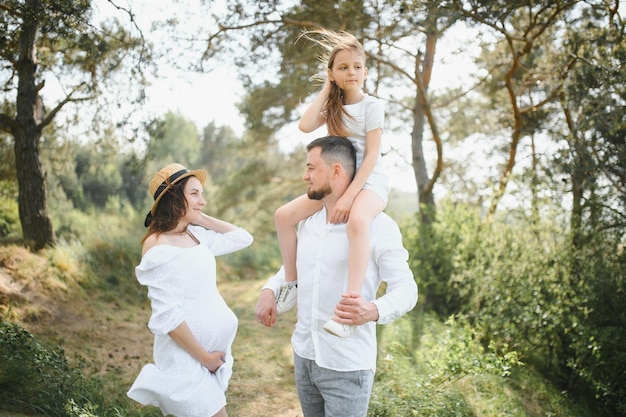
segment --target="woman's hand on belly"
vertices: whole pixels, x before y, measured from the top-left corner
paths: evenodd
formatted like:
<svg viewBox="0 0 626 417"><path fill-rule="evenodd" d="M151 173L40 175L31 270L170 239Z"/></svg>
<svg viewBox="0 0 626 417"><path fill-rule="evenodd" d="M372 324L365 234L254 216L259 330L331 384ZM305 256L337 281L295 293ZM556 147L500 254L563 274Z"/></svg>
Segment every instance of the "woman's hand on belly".
<svg viewBox="0 0 626 417"><path fill-rule="evenodd" d="M225 362L225 352L221 351L213 351L208 353L208 360L201 362L202 366L208 369L210 372L215 373Z"/></svg>

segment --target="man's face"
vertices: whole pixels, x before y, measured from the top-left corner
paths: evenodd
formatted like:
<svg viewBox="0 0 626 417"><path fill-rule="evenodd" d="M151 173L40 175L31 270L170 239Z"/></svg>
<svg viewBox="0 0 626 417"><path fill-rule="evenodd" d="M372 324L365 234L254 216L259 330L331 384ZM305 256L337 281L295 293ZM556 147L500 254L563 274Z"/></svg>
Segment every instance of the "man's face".
<svg viewBox="0 0 626 417"><path fill-rule="evenodd" d="M315 200L321 200L332 193L330 182L332 174L332 167L328 166L324 160L320 157L321 147L315 147L308 152L305 175L304 173L303 178L308 183L307 194L310 199Z"/></svg>

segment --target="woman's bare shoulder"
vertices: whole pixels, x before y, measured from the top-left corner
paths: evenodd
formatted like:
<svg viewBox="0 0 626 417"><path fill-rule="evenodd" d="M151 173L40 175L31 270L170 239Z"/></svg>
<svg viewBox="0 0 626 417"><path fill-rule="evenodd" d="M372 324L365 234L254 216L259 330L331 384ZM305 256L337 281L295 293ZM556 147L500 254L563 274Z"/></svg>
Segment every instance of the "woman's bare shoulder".
<svg viewBox="0 0 626 417"><path fill-rule="evenodd" d="M144 241L142 249L142 256L149 250L158 244L159 244L159 235L155 233L149 235Z"/></svg>

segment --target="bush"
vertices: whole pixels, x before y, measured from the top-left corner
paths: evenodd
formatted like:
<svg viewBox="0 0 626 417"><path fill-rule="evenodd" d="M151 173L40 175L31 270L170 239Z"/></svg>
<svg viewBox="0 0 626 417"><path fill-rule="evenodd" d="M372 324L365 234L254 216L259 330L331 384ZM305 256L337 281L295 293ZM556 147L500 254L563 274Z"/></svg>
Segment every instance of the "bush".
<svg viewBox="0 0 626 417"><path fill-rule="evenodd" d="M420 303L424 303L424 308L435 312L440 316L445 317L456 314L462 306L462 294L454 289L450 282L456 269L467 262L471 262L478 244L480 223L480 218L477 212L447 203L440 206L437 216L439 220L431 224L425 224L417 218L412 222L405 223L402 228L405 245L410 254L409 263L419 287L420 295Z"/></svg>
<svg viewBox="0 0 626 417"><path fill-rule="evenodd" d="M0 187L3 191L0 191L0 239L12 238L13 239L21 237L21 227L19 219L17 200L15 195L14 184L5 180L0 180Z"/></svg>
<svg viewBox="0 0 626 417"><path fill-rule="evenodd" d="M146 290L135 280L134 269L141 259L141 245L128 239L115 242L101 241L95 241L88 244L84 249L83 263L88 269L86 275L88 281L85 286L89 289L97 289L99 295L108 301L127 301L133 303L146 301Z"/></svg>
<svg viewBox="0 0 626 417"><path fill-rule="evenodd" d="M623 247L623 232L617 235L604 235L597 233L590 237L583 250L578 251L575 264L577 277L575 284L579 293L585 295L581 314L576 317L571 330L563 337L567 355L563 355L562 364L570 369L577 379L585 383L577 389L581 391L591 389L597 399L621 416L626 415L626 386L623 381L626 374L626 332L626 309L626 254Z"/></svg>
<svg viewBox="0 0 626 417"><path fill-rule="evenodd" d="M33 336L18 325L0 322L0 403L3 409L8 411L31 412L38 415L68 417L66 408L68 404L92 410L102 406L103 402L101 381L93 378L86 380L77 369L70 366L61 348L50 349L35 340Z"/></svg>
<svg viewBox="0 0 626 417"><path fill-rule="evenodd" d="M420 286L421 295L427 298L426 306L439 313L445 312L465 317L480 334L484 346L492 345L497 349L512 349L519 352L524 361L539 366L551 380L576 396L599 400L608 410L604 415L626 415L626 390L623 383L626 359L624 354L626 315L622 306L626 303L626 255L624 251L624 229L599 226L588 232L574 247L568 228L558 219L545 218L535 222L509 217L509 221L481 224L478 214L458 206L444 205L440 207L437 221L431 225L412 224L405 235L413 259L411 265Z"/></svg>
<svg viewBox="0 0 626 417"><path fill-rule="evenodd" d="M425 318L422 333L419 337L419 346L415 349L408 348L405 339L414 327L410 322L411 318L407 316L390 325L386 331L368 415L378 417L407 416L468 417L476 415L473 405L466 399L461 382L469 378L488 377L498 381L498 386L509 377L513 368L519 365L516 352L499 353L492 350L485 350L477 339L476 333L468 324L451 319L443 323L433 315L429 315ZM508 404L503 404L494 415L499 415L508 408Z"/></svg>
<svg viewBox="0 0 626 417"><path fill-rule="evenodd" d="M433 314L425 314L418 338L420 342L416 348L408 348L406 342L414 328L411 317L406 316L385 327L384 338L380 344L380 357L368 415L372 417L419 416L446 417L546 417L551 416L594 417L599 416L597 407L589 406L580 397L568 395L548 381L531 366L520 366L517 353L513 351L496 351L493 345L485 350L479 339L480 333L463 320L449 319L443 322Z"/></svg>

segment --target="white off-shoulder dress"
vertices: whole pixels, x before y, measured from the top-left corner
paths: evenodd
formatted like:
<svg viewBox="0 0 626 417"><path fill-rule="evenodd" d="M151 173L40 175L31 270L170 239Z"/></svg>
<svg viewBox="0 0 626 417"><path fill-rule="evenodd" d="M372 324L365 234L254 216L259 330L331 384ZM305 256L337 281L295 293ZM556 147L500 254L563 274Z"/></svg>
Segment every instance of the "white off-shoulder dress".
<svg viewBox="0 0 626 417"><path fill-rule="evenodd" d="M181 417L204 417L213 415L227 404L225 394L232 372L233 360L231 348L237 330L238 320L218 291L216 284L216 269L215 256L234 252L250 245L254 239L247 231L240 229L222 234L196 226L190 226L189 230L200 242L199 246L183 248L166 245L158 245L148 250L135 270L138 281L148 288L148 295L151 301L152 312L148 326L154 335L153 364L145 365L128 392L130 398L144 405L152 405L160 408L163 414ZM225 362L214 374L205 368L174 341L168 334L178 326L185 321L194 335L207 351L225 351Z"/></svg>

